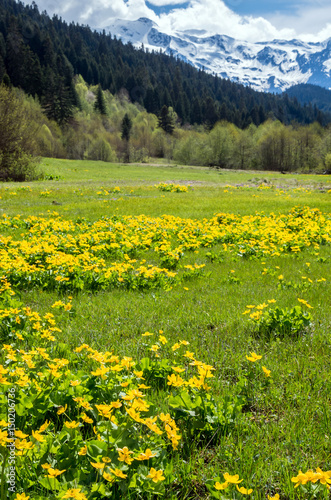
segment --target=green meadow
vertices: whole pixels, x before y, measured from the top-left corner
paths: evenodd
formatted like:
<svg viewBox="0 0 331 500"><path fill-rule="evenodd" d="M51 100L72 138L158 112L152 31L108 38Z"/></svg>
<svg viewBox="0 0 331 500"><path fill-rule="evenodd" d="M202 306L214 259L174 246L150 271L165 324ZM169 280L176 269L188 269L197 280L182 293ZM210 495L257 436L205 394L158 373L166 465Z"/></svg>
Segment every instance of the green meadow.
<svg viewBox="0 0 331 500"><path fill-rule="evenodd" d="M237 246L225 252L224 241L186 251L175 269L180 270L182 265L204 265L202 272L186 277L182 275L171 286L144 288L116 287L96 289L69 290L12 285L20 301L42 316L52 310L52 303L72 297L71 314L57 314L56 319L61 332L56 334L58 346L68 346L67 357L81 344L86 344L99 351L110 351L119 356L131 356L137 363L150 354L150 343L142 342L142 334L149 331L157 337L161 330L170 347L181 339L190 343L187 348L198 359L214 368L208 385L215 401L236 400L240 408L217 432L196 430L185 434L180 425L182 416L178 415L182 438L177 449L168 451L165 459L171 466L171 473L157 490L123 490L98 496L83 480L79 484L87 498L159 498L181 500L251 498L258 500L274 498L282 500L327 499L329 493L324 481L300 483L290 480L311 469L331 470L331 309L330 235L299 250L267 253L241 252ZM331 217L331 176L284 174L273 172L235 171L183 166L165 163L120 165L98 162L43 159L40 167L49 179L26 184L8 183L0 185L0 217L59 217L66 220L95 222L103 218L144 215L153 219L165 216L202 221L218 214L240 217L289 214L295 207L298 212L305 207L318 210L323 220ZM7 494L9 498L82 498L61 496L61 475L56 491L27 482L24 497ZM161 388L148 395L156 408L166 408L168 393ZM13 226L1 229L0 237L19 240L26 229ZM161 182L188 186L188 192L166 192L155 187ZM152 248L136 254L151 263L160 265ZM230 482L224 490L214 487L226 483L226 473L233 477L238 474L243 483ZM276 308L286 316L267 321L266 312ZM265 305L255 320L249 315L261 304ZM304 231L308 219L303 218L294 231ZM263 357L253 362L248 359L253 353ZM70 488L78 487L78 483L71 482ZM37 459L31 459L33 468Z"/></svg>

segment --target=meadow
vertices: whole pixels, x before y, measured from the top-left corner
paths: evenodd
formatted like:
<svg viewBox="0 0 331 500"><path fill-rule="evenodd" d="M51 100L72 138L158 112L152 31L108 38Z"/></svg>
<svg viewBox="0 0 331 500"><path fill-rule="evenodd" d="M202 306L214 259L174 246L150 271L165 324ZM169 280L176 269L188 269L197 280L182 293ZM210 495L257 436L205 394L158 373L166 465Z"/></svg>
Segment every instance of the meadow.
<svg viewBox="0 0 331 500"><path fill-rule="evenodd" d="M87 161L44 159L41 166L47 177L43 182L0 184L0 478L0 500L83 499L209 499L304 500L330 498L331 472L331 367L330 261L331 249L331 176L221 170L156 163L152 165L121 165Z"/></svg>

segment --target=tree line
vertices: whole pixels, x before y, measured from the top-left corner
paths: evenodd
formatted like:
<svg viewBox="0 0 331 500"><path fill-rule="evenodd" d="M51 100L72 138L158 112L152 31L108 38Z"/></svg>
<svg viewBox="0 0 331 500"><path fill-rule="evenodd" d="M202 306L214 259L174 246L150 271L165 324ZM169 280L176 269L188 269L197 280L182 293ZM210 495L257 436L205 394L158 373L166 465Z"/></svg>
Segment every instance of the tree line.
<svg viewBox="0 0 331 500"><path fill-rule="evenodd" d="M27 94L38 98L47 117L62 126L70 121L81 106L73 81L74 76L80 75L88 85L97 85L115 95L127 91L130 101L145 108L147 112L159 116L163 107L172 108L182 125L203 125L210 129L219 121L224 120L244 129L251 124L258 126L268 119L278 120L286 125L294 121L304 125L318 121L321 125L329 124L330 114L323 113L316 106L299 104L296 98L257 92L250 88L204 72L176 58L152 51L136 50L129 44L125 45L119 40L104 31L100 33L74 23L67 23L57 16L49 17L45 11L40 13L36 4L28 5L12 0L0 0L0 82L22 89Z"/></svg>
<svg viewBox="0 0 331 500"><path fill-rule="evenodd" d="M225 121L217 122L212 128L202 125L181 125L177 114L173 108L164 106L158 116L147 112L141 105L131 102L127 91L123 91L115 96L108 91L103 91L100 86L90 86L79 76L74 79L73 87L80 104L69 122L61 126L53 119L48 118L38 100L18 89L4 85L0 85L0 180L30 180L39 176L35 158L39 156L112 162L148 162L153 158L164 158L177 163L219 168L269 170L288 172L298 171L305 172L331 173L331 127L322 127L318 122L308 125L285 125L278 120L269 119L258 126L251 124L244 129Z"/></svg>

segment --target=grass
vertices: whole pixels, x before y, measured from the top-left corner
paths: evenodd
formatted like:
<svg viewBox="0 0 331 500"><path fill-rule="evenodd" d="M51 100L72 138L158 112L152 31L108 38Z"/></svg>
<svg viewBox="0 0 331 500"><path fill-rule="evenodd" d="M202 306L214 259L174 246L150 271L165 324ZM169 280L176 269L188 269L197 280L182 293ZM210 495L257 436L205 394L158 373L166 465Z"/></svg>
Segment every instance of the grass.
<svg viewBox="0 0 331 500"><path fill-rule="evenodd" d="M235 253L224 253L220 262L212 262L206 253L221 254L221 244L210 249L201 250L198 255L188 254L186 262L206 263L204 274L167 290L140 291L116 289L98 292L82 291L73 296L74 313L70 319L59 319L63 333L58 339L73 348L85 342L102 351L115 349L118 354L140 359L145 355L138 340L143 332L163 330L170 343L185 338L197 357L217 368L211 383L215 397L229 394L251 368L245 356L253 351L263 356L261 363L272 371L269 385L252 382L247 387L249 401L233 429L210 446L192 443L189 461L175 463L177 480L163 498L196 499L209 498L205 485L207 481L224 473L239 474L254 491L252 498L260 500L279 492L281 500L315 498L299 488L294 490L291 477L310 468L331 469L330 442L330 424L331 384L330 245L307 248L295 256L286 254L245 260ZM286 213L295 206L310 206L330 215L331 201L331 176L283 175L270 172L233 172L194 167L131 165L110 165L98 162L86 162L44 159L42 165L47 174L61 176L61 180L29 183L31 190L20 184L0 185L0 214L29 216L56 213L67 219L86 218L93 221L103 216L144 214L155 217L165 214L202 220L220 212L247 215L258 213ZM312 307L313 324L308 332L295 338L267 338L258 332L243 313L249 304L256 305L275 298L280 308L291 308L298 305L298 298L305 299ZM20 290L22 302L43 313L59 298L57 291ZM162 181L190 184L194 187L187 193L162 193L153 186ZM116 186L120 187L120 193L96 193ZM279 275L283 275L288 287L280 286ZM19 238L20 230L9 233ZM271 189L257 189L261 183Z"/></svg>

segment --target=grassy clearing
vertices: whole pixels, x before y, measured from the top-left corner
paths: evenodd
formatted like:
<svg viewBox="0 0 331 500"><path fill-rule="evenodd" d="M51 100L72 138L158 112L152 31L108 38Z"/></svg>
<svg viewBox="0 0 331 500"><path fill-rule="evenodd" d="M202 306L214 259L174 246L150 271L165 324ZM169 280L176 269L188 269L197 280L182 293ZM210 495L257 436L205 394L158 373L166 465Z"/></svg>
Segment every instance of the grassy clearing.
<svg viewBox="0 0 331 500"><path fill-rule="evenodd" d="M45 289L21 285L13 286L22 302L43 315L52 310L52 305L60 299L66 302L72 296L72 311L56 314L56 321L62 332L55 333L59 343L69 346L66 358L83 342L100 351L113 351L120 356L132 356L138 363L149 354L152 341L141 342L143 332L154 332L154 343L161 329L170 346L183 339L189 342L189 350L199 359L216 369L208 382L215 399L241 397L243 408L231 425L215 439L210 436L200 442L190 437L159 466L165 470L166 463L173 463L172 480L167 479L159 493L165 499L240 498L244 495L232 486L221 494L213 485L224 482L224 473L239 474L245 488L252 488L251 498L261 500L279 493L281 499L327 498L327 489L315 490L312 483L295 489L291 479L300 472L319 467L324 471L331 469L330 452L330 357L331 353L330 330L330 239L303 246L299 252L274 252L243 257L235 246L232 251L224 251L224 244L216 241L208 247L201 245L196 252L185 250L178 269L183 265L204 264L203 274L179 280L164 288L87 290ZM83 217L91 221L106 217L144 214L151 217L160 217L165 214L186 219L211 219L215 213L234 214L239 217L256 214L286 214L295 207L309 206L329 215L331 204L331 177L277 175L273 173L219 172L196 167L114 165L46 159L47 173L61 176L61 180L31 183L29 189L22 185L1 185L0 211L10 217L20 216L56 217L55 212L65 219L76 220ZM302 314L312 314L311 325L297 335L272 333L268 335L244 313L249 305L257 305L276 300L266 310L277 307L288 310L300 305ZM153 185L173 181L193 185L188 193L163 193ZM1 228L2 236L29 240L28 230L18 224ZM159 255L150 248L138 251L136 257L154 265L160 264ZM43 482L43 492L35 485L25 489L31 499L52 498ZM166 391L154 391L149 397L157 407L166 408ZM152 498L159 490L134 493L133 498ZM292 232L310 232L306 218ZM130 490L118 490L113 498L129 498ZM255 362L245 359L253 351L263 358ZM86 498L102 498L86 486ZM270 370L270 377L265 376L262 366ZM53 498L63 498L62 488ZM82 366L88 367L88 361L83 359ZM298 302L298 297L309 305ZM120 191L110 191L119 186Z"/></svg>

